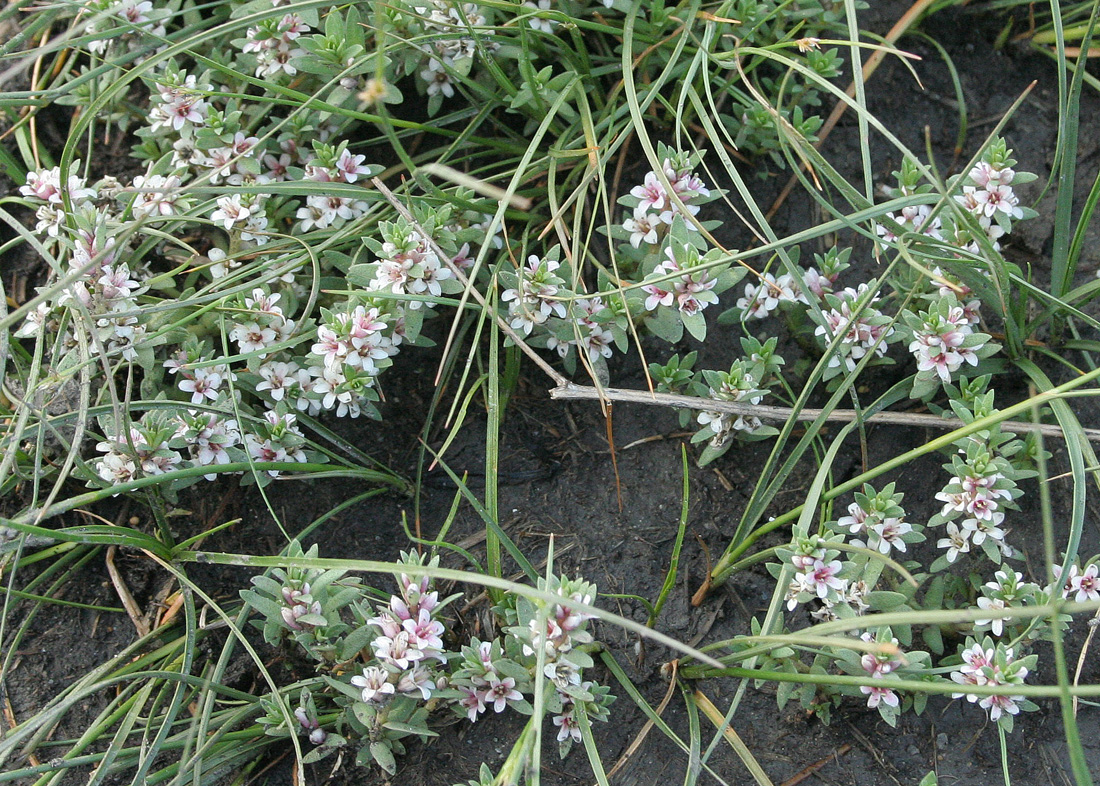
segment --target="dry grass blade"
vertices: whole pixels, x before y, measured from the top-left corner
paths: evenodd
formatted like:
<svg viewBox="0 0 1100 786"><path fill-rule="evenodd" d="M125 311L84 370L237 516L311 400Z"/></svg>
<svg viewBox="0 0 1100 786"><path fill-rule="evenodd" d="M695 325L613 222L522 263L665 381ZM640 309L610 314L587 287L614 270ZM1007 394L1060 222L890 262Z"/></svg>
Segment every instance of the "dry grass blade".
<svg viewBox="0 0 1100 786"><path fill-rule="evenodd" d="M655 724L652 719L648 719L634 739L607 774L608 780L612 777L625 765L641 746ZM656 710L656 714L659 718L663 714L675 692L677 683L676 678L676 673L678 666L678 661L671 661L671 675L666 693Z"/></svg>
<svg viewBox="0 0 1100 786"><path fill-rule="evenodd" d="M702 691L697 690L694 695L695 700L699 707L712 723L718 728L750 772L758 786L775 786L741 738L727 722L724 716Z"/></svg>

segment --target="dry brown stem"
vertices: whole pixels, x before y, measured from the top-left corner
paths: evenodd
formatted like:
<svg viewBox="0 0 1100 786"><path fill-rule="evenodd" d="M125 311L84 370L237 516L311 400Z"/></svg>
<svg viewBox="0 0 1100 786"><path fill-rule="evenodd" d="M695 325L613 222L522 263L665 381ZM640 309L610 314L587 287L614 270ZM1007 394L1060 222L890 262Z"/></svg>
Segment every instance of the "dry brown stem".
<svg viewBox="0 0 1100 786"><path fill-rule="evenodd" d="M792 408L725 401L700 397L626 389L603 387L599 389L590 386L564 383L550 390L551 399L560 400L602 399L606 401L719 412L756 417L764 421L785 422L793 417L800 422L816 421L824 410L807 408L796 411ZM961 420L920 413L880 412L866 417L854 410L834 409L825 416L825 422L852 422L862 417L865 423L908 426L946 430L954 430L964 425ZM1003 431L1018 433L1040 432L1044 437L1063 438L1063 431L1056 425L1036 424L1014 421L1004 421L999 425ZM1100 429L1081 429L1091 442L1100 442Z"/></svg>

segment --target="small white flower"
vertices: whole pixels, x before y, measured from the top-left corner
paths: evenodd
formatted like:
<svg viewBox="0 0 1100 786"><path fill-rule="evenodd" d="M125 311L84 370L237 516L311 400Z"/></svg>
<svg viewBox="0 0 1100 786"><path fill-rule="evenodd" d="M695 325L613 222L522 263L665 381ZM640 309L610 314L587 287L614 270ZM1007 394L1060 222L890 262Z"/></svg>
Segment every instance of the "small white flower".
<svg viewBox="0 0 1100 786"><path fill-rule="evenodd" d="M875 685L860 685L860 691L868 696L867 707L873 709L878 707L881 703L895 708L899 706L899 698L895 692L891 689Z"/></svg>
<svg viewBox="0 0 1100 786"><path fill-rule="evenodd" d="M452 81L448 73L443 70L438 70L434 71L429 68L420 72L420 76L424 79L427 84L427 96L433 96L437 94L441 94L445 97L449 98L454 96L455 92Z"/></svg>
<svg viewBox="0 0 1100 786"><path fill-rule="evenodd" d="M368 703L379 701L388 695L395 695L395 686L388 681L388 671L376 666L368 666L363 669L363 674L351 677L351 684L362 689L361 697L363 702Z"/></svg>
<svg viewBox="0 0 1100 786"><path fill-rule="evenodd" d="M533 15L529 20L529 24L531 28L549 34L553 34L554 30L558 23L554 20L550 19L543 19ZM538 0L537 5L529 0L523 3L524 7L530 8L534 11L549 11L551 7L551 0Z"/></svg>
<svg viewBox="0 0 1100 786"><path fill-rule="evenodd" d="M960 530L954 522L949 522L946 526L947 537L937 540L937 548L946 548L947 552L946 556L948 563L954 563L960 553L966 553L970 551L969 531L965 530Z"/></svg>
<svg viewBox="0 0 1100 786"><path fill-rule="evenodd" d="M166 177L161 175L136 176L133 181L133 188L139 192L134 202L133 211L136 216L170 216L176 212L176 204L181 196L176 192L181 184L180 178L174 175Z"/></svg>
<svg viewBox="0 0 1100 786"><path fill-rule="evenodd" d="M570 711L553 717L552 721L554 725L559 727L559 731L557 737L558 742L563 742L571 738L575 742L582 742L582 736L580 728Z"/></svg>
<svg viewBox="0 0 1100 786"><path fill-rule="evenodd" d="M519 701L523 698L521 693L515 689L515 680L509 676L503 679L492 673L488 678L488 688L486 698L486 703L492 702L496 713L501 713L506 707L508 701Z"/></svg>
<svg viewBox="0 0 1100 786"><path fill-rule="evenodd" d="M1095 564L1090 564L1083 572L1077 573L1074 569L1069 580L1069 591L1076 593L1074 599L1078 603L1089 601L1100 601L1100 568Z"/></svg>
<svg viewBox="0 0 1100 786"><path fill-rule="evenodd" d="M250 209L242 203L240 193L230 196L218 198L217 203L218 207L211 216L211 220L217 223L222 222L226 230L231 230L236 222L245 222L250 216Z"/></svg>
<svg viewBox="0 0 1100 786"><path fill-rule="evenodd" d="M628 218L623 224L623 228L630 233L630 243L635 248L639 248L642 242L652 246L658 242L658 228L663 225L656 216L647 213L640 205L632 218Z"/></svg>
<svg viewBox="0 0 1100 786"><path fill-rule="evenodd" d="M24 324L13 334L17 338L31 338L39 335L46 320L51 311L51 309L48 303L42 302L36 308L27 313Z"/></svg>
<svg viewBox="0 0 1100 786"><path fill-rule="evenodd" d="M1006 605L1004 600L999 598L991 599L983 596L977 599L977 606L984 611L1003 611ZM974 621L977 626L991 625L991 631L996 636L1001 636L1003 632L1003 621L1012 619L1010 617L993 617L989 619L979 619Z"/></svg>
<svg viewBox="0 0 1100 786"><path fill-rule="evenodd" d="M241 354L246 354L254 352L262 352L276 342L277 334L272 327L259 325L256 321L243 324L235 324L229 334L229 339L237 343Z"/></svg>
<svg viewBox="0 0 1100 786"><path fill-rule="evenodd" d="M267 390L274 401L281 401L287 395L287 391L297 385L297 378L298 366L293 363L276 362L263 364L256 370L263 379L255 386L258 392Z"/></svg>

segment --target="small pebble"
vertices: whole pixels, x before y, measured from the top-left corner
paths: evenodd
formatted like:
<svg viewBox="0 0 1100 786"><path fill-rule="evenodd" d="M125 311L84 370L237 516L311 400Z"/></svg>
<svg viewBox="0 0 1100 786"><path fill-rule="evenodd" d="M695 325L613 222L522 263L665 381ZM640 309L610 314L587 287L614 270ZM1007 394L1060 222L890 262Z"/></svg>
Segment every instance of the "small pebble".
<svg viewBox="0 0 1100 786"><path fill-rule="evenodd" d="M912 756L919 755L920 751L916 745L910 745L907 749L907 753Z"/></svg>
<svg viewBox="0 0 1100 786"><path fill-rule="evenodd" d="M937 735L936 742L937 746L942 748L947 746L949 739L947 733L941 733Z"/></svg>

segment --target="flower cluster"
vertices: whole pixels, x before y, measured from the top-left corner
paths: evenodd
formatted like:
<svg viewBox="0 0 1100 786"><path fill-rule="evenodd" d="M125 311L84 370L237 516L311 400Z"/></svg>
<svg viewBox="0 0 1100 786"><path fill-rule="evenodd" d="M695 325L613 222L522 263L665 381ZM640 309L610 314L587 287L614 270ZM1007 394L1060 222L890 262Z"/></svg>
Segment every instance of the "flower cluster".
<svg viewBox="0 0 1100 786"><path fill-rule="evenodd" d="M234 322L229 334L229 339L237 344L240 355L256 354L258 358L264 359L271 355L275 344L289 340L295 331L296 325L294 321L287 318L279 302L282 298L282 294L269 292L264 288L254 288L250 294L240 296L238 301L241 317Z"/></svg>
<svg viewBox="0 0 1100 786"><path fill-rule="evenodd" d="M845 566L836 558L840 553L837 549L829 547L830 543L814 536L792 544L783 554L796 571L788 586L785 598L788 611L815 599L822 602L823 606L828 609L848 601L849 580L841 575Z"/></svg>
<svg viewBox="0 0 1100 786"><path fill-rule="evenodd" d="M986 582L982 587L982 596L977 599L977 606L984 611L998 612L1014 606L1023 606L1034 600L1038 587L1033 583L1025 582L1022 574L1012 570L1000 570L995 573L993 581ZM1003 635L1005 622L1011 623L1011 617L994 616L989 619L975 620L975 630L988 630L995 636L999 637Z"/></svg>
<svg viewBox="0 0 1100 786"><path fill-rule="evenodd" d="M243 427L237 420L219 411L186 409L176 414L169 414L163 410L149 410L138 422L131 423L127 431L109 436L95 445L103 455L96 460L94 467L98 477L112 485L122 484L143 476L153 476L193 467L216 467L230 463L251 460L257 463L300 462L323 459L307 450L305 437L296 424L295 416L280 408L265 411L261 417L246 421ZM265 477L279 477L280 469L265 469ZM173 484L176 489L191 481L180 479ZM219 472L204 474L206 480L214 480Z"/></svg>
<svg viewBox="0 0 1100 786"><path fill-rule="evenodd" d="M1060 582L1062 586L1061 594L1062 598L1071 598L1076 602L1100 601L1100 563L1095 560L1088 563L1082 571L1076 564L1070 565L1064 581ZM1062 572L1061 564L1053 567L1056 580L1060 580Z"/></svg>
<svg viewBox="0 0 1100 786"><path fill-rule="evenodd" d="M296 41L301 35L310 32L311 28L299 15L291 13L278 19L268 18L261 21L258 25L248 28L245 41L238 42L243 53L254 55L256 60L255 76L262 79L272 78L282 73L293 77L298 70L292 62L293 58L305 55L306 51L297 46Z"/></svg>
<svg viewBox="0 0 1100 786"><path fill-rule="evenodd" d="M356 305L347 310L335 312L322 308L322 320L317 332L317 341L311 347L311 354L321 359L321 364L309 367L311 379L309 405L311 412L336 408L337 416L359 417L362 404L372 399L374 380L389 357L398 351L393 336L384 333L389 326L383 319L379 308Z"/></svg>
<svg viewBox="0 0 1100 786"><path fill-rule="evenodd" d="M20 192L30 204L38 206L36 232L57 246L57 254L67 260L68 269L77 279L51 302L43 303L31 313L17 335L21 337L46 336L41 327L64 322L51 318L66 311L75 311L90 318L95 329L95 338L106 352L131 361L137 359L148 329L142 320L139 298L147 290L144 282L148 275L144 267L132 267L125 257L127 250L118 239L119 231L115 201L124 197L122 187L112 178L105 178L89 188L84 178L74 175L63 178L59 167L29 172ZM61 348L71 348L75 340L69 332L62 337ZM79 161L72 168L79 169Z"/></svg>
<svg viewBox="0 0 1100 786"><path fill-rule="evenodd" d="M238 421L217 412L188 410L178 417L179 426L170 445L186 451L189 458L194 466L216 466L244 460L244 456L239 447L242 439ZM208 480L213 480L217 473L209 473L203 476Z"/></svg>
<svg viewBox="0 0 1100 786"><path fill-rule="evenodd" d="M860 686L860 692L867 696L867 708L877 709L883 704L887 707L897 709L900 703L898 695L889 685L888 677L901 665L905 663L905 657L898 645L898 640L890 635L886 642L876 642L874 637L868 632L863 632L859 638L868 643L877 643L881 645L874 651L864 653L860 658L860 664L866 675L872 678L872 683Z"/></svg>
<svg viewBox="0 0 1100 786"><path fill-rule="evenodd" d="M167 8L158 9L148 0L89 0L84 4L91 17L84 30L85 35L99 35L96 39L89 42L87 46L89 51L98 55L104 55L118 43L125 43L131 51L151 39L162 39L166 31L164 22L171 14Z"/></svg>
<svg viewBox="0 0 1100 786"><path fill-rule="evenodd" d="M961 554L970 552L972 547L980 547L995 564L1014 553L1005 540L1006 532L1002 527L1005 517L1004 511L1020 493L1014 478L1019 475L1007 460L991 447L990 443L977 440L966 440L952 459L951 463L943 466L954 475L944 489L936 494L936 499L943 503L941 511L931 519L930 525L946 524L946 536L937 541L937 547L947 550L944 556L947 564L954 563Z"/></svg>
<svg viewBox="0 0 1100 786"><path fill-rule="evenodd" d="M757 284L749 283L745 285L744 296L736 301L736 306L744 312L746 318L765 319L784 304L809 304L807 298L791 274L782 274L777 278L770 272L761 273Z"/></svg>
<svg viewBox="0 0 1100 786"><path fill-rule="evenodd" d="M901 235L908 233L912 233L943 241L943 236L941 232L942 222L938 216L932 214L932 207L925 204L907 205L896 213L887 211L884 215L892 224L875 224L876 234L881 238L882 246L885 249L896 243Z"/></svg>
<svg viewBox="0 0 1100 786"><path fill-rule="evenodd" d="M149 111L150 132L174 132L181 135L179 139L186 140L194 129L205 125L209 107L205 94L213 88L208 84L199 85L197 76L171 69L163 73L155 83L156 93L150 95L151 107ZM176 148L175 165L184 165L192 162L181 146ZM181 155L187 156L187 160L178 160Z"/></svg>
<svg viewBox="0 0 1100 786"><path fill-rule="evenodd" d="M968 173L947 182L954 201L945 208L914 162L905 161L896 176L899 188L886 190L889 196L926 200L884 214L885 222L874 225L884 250L906 239L918 258L925 256L939 297L932 296L929 310L918 315L903 313L911 333L910 350L918 361L918 374L911 396L925 399L965 363L974 364L991 353L988 335L974 333L972 327L980 322L981 300L972 294L989 290L991 269L988 263L974 264L1000 250L1000 240L1012 230L1013 221L1037 216L1034 210L1021 206L1012 185L1034 181L1034 174L1014 171L1010 152L1001 138L994 138Z"/></svg>
<svg viewBox="0 0 1100 786"><path fill-rule="evenodd" d="M990 231L993 225L1013 219L1018 220L1025 216L1019 205L1019 200L1011 185L1017 173L1006 163L1007 154L998 155L995 149L987 160L979 161L968 173L963 182L961 194L955 196L955 200L978 219L980 225L989 232L991 241L997 237ZM1008 232L1005 227L999 226L1002 232Z"/></svg>
<svg viewBox="0 0 1100 786"><path fill-rule="evenodd" d="M909 350L917 361L918 373L914 382L913 398L922 398L941 383L949 382L953 374L966 364L976 367L980 360L995 353L999 347L991 342L990 335L973 331L971 318L964 307L959 304L953 292L936 298L927 310L918 314L906 313L911 335Z"/></svg>
<svg viewBox="0 0 1100 786"><path fill-rule="evenodd" d="M590 363L597 363L602 358L610 358L616 345L622 350L626 333L621 324L626 320L622 315L621 300L617 298L609 305L600 295L571 301L567 305L567 318L563 320L551 320L550 334L546 341L547 348L554 350L563 358L569 357L571 348L577 347L584 351Z"/></svg>
<svg viewBox="0 0 1100 786"><path fill-rule="evenodd" d="M1013 168L1015 163L1003 139L995 136L966 175L948 181L955 203L961 210L939 212L929 203L908 204L897 212L885 212L886 223L874 225L884 249L897 244L901 236L912 235L924 242L935 241L953 248L956 256L983 256L987 248L996 251L1000 249L1000 239L1011 231L1013 221L1034 217L1036 213L1029 208L1022 207L1012 185L1031 182L1036 178L1032 173L1017 173ZM914 162L906 160L896 174L899 188L886 190L890 196L899 197L922 195L930 201L935 199L930 185L921 185L922 173Z"/></svg>
<svg viewBox="0 0 1100 786"><path fill-rule="evenodd" d="M281 617L286 626L293 631L302 631L326 625L327 621L324 615L320 601L314 599L311 593L311 587L308 581L303 581L296 586L284 585L281 589L281 596L284 604L281 610Z"/></svg>
<svg viewBox="0 0 1100 786"><path fill-rule="evenodd" d="M835 294L825 293L824 300L829 309L821 311L823 321L814 331L827 346L839 337L839 341L829 356L825 378L831 378L854 370L862 358L871 353L878 358L883 358L891 340L896 340L897 335L890 318L874 307L880 298L877 294L868 297L871 287L867 284L860 284L857 289L849 287Z"/></svg>
<svg viewBox="0 0 1100 786"><path fill-rule="evenodd" d="M761 273L756 280L745 285L743 297L737 300L735 305L741 320L753 318L765 319L777 310L809 305L811 295L818 303L828 294L833 293L836 282L842 272L849 267L850 249L841 249L834 246L823 255L815 254L813 266L797 269L800 280L788 272L777 276L769 272ZM799 249L795 247L787 251L787 257L794 265L799 257Z"/></svg>
<svg viewBox="0 0 1100 786"><path fill-rule="evenodd" d="M129 482L140 476L150 476L163 474L181 466L184 458L172 448L171 441L178 431L178 424L156 410L145 414L140 422L131 424L127 431L112 436L98 443L95 448L106 455L96 460L95 469L98 476L112 485Z"/></svg>
<svg viewBox="0 0 1100 786"><path fill-rule="evenodd" d="M864 486L862 492L856 492L855 501L847 507L848 515L840 517L834 527L859 537L851 541L853 545L873 549L884 555L888 555L893 551L906 552L908 543L920 542L925 539L919 528L905 520L905 513L900 504L904 495L900 493L894 493L894 484L890 483L880 493L868 484Z"/></svg>
<svg viewBox="0 0 1100 786"><path fill-rule="evenodd" d="M718 401L753 405L760 404L770 388L778 383L780 369L786 361L775 352L778 341L774 336L763 343L752 337L742 337L740 341L745 357L732 363L728 371L708 370L692 371L697 353L689 353L682 360L675 354L666 365L652 363L649 369L659 391L679 394L688 393ZM684 409L679 411L681 425L686 428L692 420L701 426L692 438L693 443L707 443L697 463L702 467L723 455L735 442L734 437L746 442L765 439L778 433L774 427L764 425L760 418L752 414L709 410L696 411Z"/></svg>
<svg viewBox="0 0 1100 786"><path fill-rule="evenodd" d="M295 216L298 220L298 229L303 233L315 229L337 228L364 215L368 208L368 203L349 194L349 189L339 186L354 185L376 173L378 169L365 163L366 155L350 153L345 142L338 145L315 145L317 155L306 160L303 179L319 183L334 184L330 193L312 195L306 198L305 205L296 211ZM270 162L274 172L279 173L289 162L284 163L281 155L279 160Z"/></svg>
<svg viewBox="0 0 1100 786"><path fill-rule="evenodd" d="M685 218L685 226L690 230L696 230L694 219L698 215L701 205L711 200L711 192L704 182L692 169L695 160L683 155L663 158L660 174L651 170L645 174L642 184L632 187L628 196L619 201L631 208L632 212L622 225L632 247L638 249L643 243L650 247L659 246L676 216Z"/></svg>
<svg viewBox="0 0 1100 786"><path fill-rule="evenodd" d="M693 316L700 313L709 305L718 301L717 294L713 291L719 281L705 268L695 269L699 262L699 256L691 246L676 248L672 244L665 248L665 259L657 265L650 277L664 279L658 284L645 285L641 288L647 295L645 305L646 311L654 311L661 307L676 308L682 315Z"/></svg>
<svg viewBox="0 0 1100 786"><path fill-rule="evenodd" d="M594 665L585 648L594 641L587 627L592 617L575 607L593 603L596 587L583 581L548 577L539 587L558 599L548 604L510 595L499 610L508 626L503 639L482 641L474 637L459 653L446 650L447 629L440 614L456 596L441 600L426 576L412 578L403 572L397 575L399 591L383 603L367 599L377 594L344 577L344 571L291 568L252 578L253 587L240 595L261 614L265 640L274 645L289 635L319 666L321 691L304 687L296 712L297 730L317 746L308 758L315 761L352 743L361 745L359 762L373 761L392 773L394 755L405 751L399 739L411 733L426 737L428 710L442 701L473 722L490 709L499 714L509 707L529 716L534 711L528 697L541 681L546 705L552 714L563 756L581 735L574 709L581 703L589 720L606 720L612 697L605 688L583 679L583 670ZM261 721L272 734L289 734L283 713L273 706ZM402 553L400 562L420 573L438 567L438 559ZM342 711L336 721L321 722L317 704L323 701ZM304 553L296 541L290 545L289 558L316 556L316 546Z"/></svg>
<svg viewBox="0 0 1100 786"><path fill-rule="evenodd" d="M251 581L254 588L240 592L242 598L260 613L261 619L253 623L262 629L265 641L274 646L279 644L289 635L313 661L330 668L349 652L345 640L354 629L346 620L346 611L364 592L357 578L347 578L342 570L324 570L293 567L274 569L270 575L254 576ZM303 552L298 541L292 541L287 552L288 558L317 557L317 546ZM372 631L364 621L363 631L368 634Z"/></svg>
<svg viewBox="0 0 1100 786"><path fill-rule="evenodd" d="M230 381L235 381L236 377L224 363L217 363L211 358L202 354L203 347L196 342L192 342L176 352L162 364L170 374L176 376L178 389L191 397L191 403L197 405L217 401L223 393L222 386Z"/></svg>
<svg viewBox="0 0 1100 786"><path fill-rule="evenodd" d="M379 227L385 239L378 251L379 260L374 272L374 278L367 287L371 291L402 295L441 297L445 287L448 293L457 291L452 270L439 257L428 238L403 223L384 223ZM414 310L421 308L427 301L414 299L407 302L407 308Z"/></svg>
<svg viewBox="0 0 1100 786"><path fill-rule="evenodd" d="M987 637L982 643L968 637L966 646L960 648L961 665L949 675L953 681L964 687L973 686L1003 688L1022 684L1037 660L1037 655L1017 657L1012 649L999 642L995 644ZM1006 694L981 694L970 693L965 690L952 694L953 698L965 697L969 703L977 703L989 712L990 720L1000 723L1009 732L1012 728L1012 717L1022 710L1033 710L1038 708L1023 696Z"/></svg>
<svg viewBox="0 0 1100 786"><path fill-rule="evenodd" d="M428 52L422 62L423 67L418 66L414 69L423 81L429 100L454 97L455 92L453 75L470 73L478 46L487 47L489 51L494 51L497 45L490 41L478 41L478 32L489 25L489 8L475 3L462 3L451 0L431 0L427 6L415 6L416 15L409 15L407 22L410 27L419 27L422 34L429 38Z"/></svg>
<svg viewBox="0 0 1100 786"><path fill-rule="evenodd" d="M533 254L528 257L526 265L517 269L514 274L506 273L501 276L507 287L501 294L501 300L508 304L509 323L513 330L529 335L536 326L544 325L552 315L565 319L567 313L564 302L557 298L565 283L557 272L562 266L553 253L545 258Z"/></svg>
<svg viewBox="0 0 1100 786"><path fill-rule="evenodd" d="M450 678L450 685L461 694L456 710L464 713L471 722L476 722L479 716L491 706L496 713L501 713L509 706L528 715L532 710L519 688L530 691L530 677L526 670L520 670L517 674L513 662L505 657L500 641L481 641L474 637L469 645L462 650L463 659Z"/></svg>
<svg viewBox="0 0 1100 786"><path fill-rule="evenodd" d="M921 693L908 694L897 687L899 681L923 677L931 666L929 653L909 647L910 642L906 636L907 630L895 630L888 626L879 626L873 634L870 630L858 633L859 644L853 643L853 647L837 647L834 651L837 665L846 673L867 680L856 687L844 686L837 692L841 695L854 695L865 697L867 708L877 710L880 716L891 726L895 726L902 712L911 708L918 712L923 711L927 696Z"/></svg>
<svg viewBox="0 0 1100 786"><path fill-rule="evenodd" d="M766 391L758 388L756 379L753 373L752 364L744 360L738 360L733 364L728 372L704 371L703 375L708 384L707 395L714 400L733 402L743 401L752 404L760 404ZM697 422L706 428L702 433L709 437L711 447L721 448L729 441L734 432L746 432L752 434L764 426L758 417L703 410L697 416Z"/></svg>
<svg viewBox="0 0 1100 786"><path fill-rule="evenodd" d="M640 295L644 324L656 335L673 342L678 341L685 330L697 340L704 340L706 335L706 322L703 313L708 306L718 303L719 296L744 275L744 270L733 271L721 252L715 248L705 253L700 252L701 239L687 230L687 224L680 218L675 218L663 251L663 259L658 260L654 254L643 268L651 270L645 277Z"/></svg>
<svg viewBox="0 0 1100 786"><path fill-rule="evenodd" d="M406 695L425 700L430 698L440 678L433 669L432 662L445 663L442 639L446 628L438 616L443 607L437 592L430 590L430 580L425 576L415 580L402 573L399 578L399 594L391 596L387 605L378 608L378 614L367 621L376 632L369 645L374 659L349 681L360 690L361 702L378 705L396 696ZM415 557L403 554L403 562L418 564Z"/></svg>
<svg viewBox="0 0 1100 786"><path fill-rule="evenodd" d="M607 708L614 699L605 688L585 679L582 672L594 664L585 647L594 641L587 628L592 616L577 609L574 604L592 605L596 594L596 586L584 581L551 576L539 581L539 589L557 596L555 603L534 602L523 597L509 598L498 610L511 625L506 630L507 635L502 651L513 664L504 678L520 679L520 684L533 686L540 663L546 687L545 704L558 731L557 737L563 758L574 743L581 740L580 728L575 715L576 704L583 704L586 716L591 720L607 720L609 713ZM489 680L487 671L479 678L477 672L486 668L481 649L477 662L471 662L472 651L465 655L463 665L452 680L460 686L464 681L476 689L477 680ZM472 719L478 712L476 698L467 697L465 705ZM492 659L494 649L490 648L486 652L495 670L504 664ZM497 700L496 694L487 694Z"/></svg>
<svg viewBox="0 0 1100 786"><path fill-rule="evenodd" d="M265 411L261 419L253 425L253 430L244 432L245 448L252 460L259 463L294 462L303 463L310 459L305 449L306 439L296 423L296 416L278 407ZM281 471L277 469L270 469L266 471L269 477L278 477Z"/></svg>

